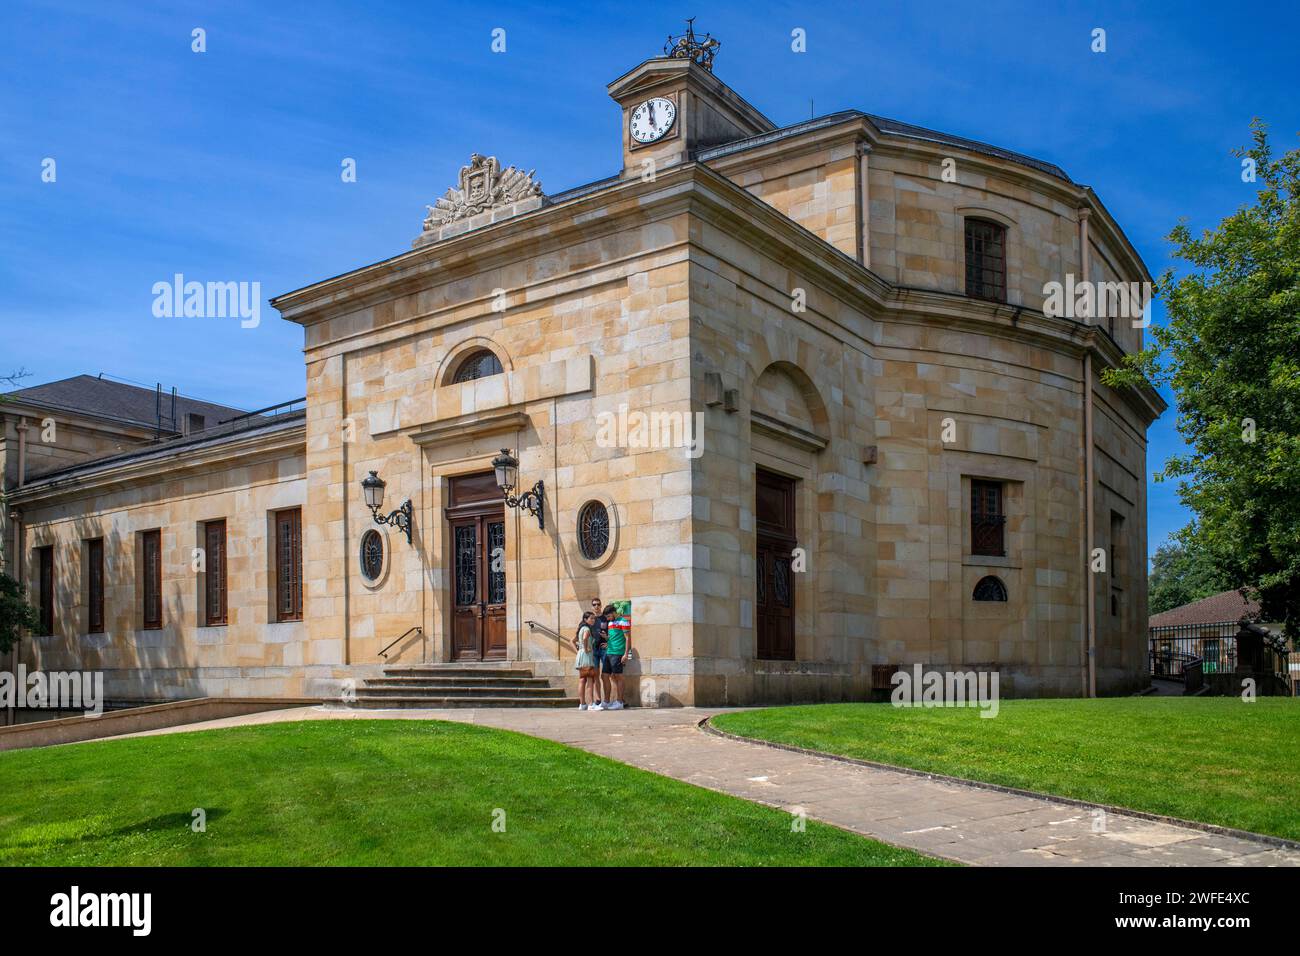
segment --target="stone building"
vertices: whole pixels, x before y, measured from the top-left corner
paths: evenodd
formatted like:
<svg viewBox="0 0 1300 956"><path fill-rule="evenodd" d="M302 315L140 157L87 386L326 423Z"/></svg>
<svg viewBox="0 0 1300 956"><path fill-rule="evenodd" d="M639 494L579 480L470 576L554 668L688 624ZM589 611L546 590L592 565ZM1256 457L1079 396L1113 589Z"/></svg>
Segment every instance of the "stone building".
<svg viewBox="0 0 1300 956"><path fill-rule="evenodd" d="M393 664L503 661L572 689L573 651L565 644L592 596L632 602L629 702L656 705L867 699L898 665L997 670L1006 696L1071 696L1128 692L1146 682L1146 429L1165 407L1152 389L1113 391L1098 376L1143 342L1131 318L1046 309L1050 285L1149 282L1147 268L1095 193L1049 162L854 110L779 127L712 73L711 53L686 44L636 67L607 86L621 116L623 167L608 179L547 196L530 173L476 155L432 207L411 250L273 299L282 316L305 331L306 412L259 414L14 480L8 474L9 548L34 595L48 594L49 626L21 644L27 666L103 668L111 697L151 699L209 694L327 698ZM540 515L504 503L492 464L504 447L518 460L515 495L539 485ZM385 483L376 523L361 483L373 471ZM409 540L396 508L410 500Z"/></svg>

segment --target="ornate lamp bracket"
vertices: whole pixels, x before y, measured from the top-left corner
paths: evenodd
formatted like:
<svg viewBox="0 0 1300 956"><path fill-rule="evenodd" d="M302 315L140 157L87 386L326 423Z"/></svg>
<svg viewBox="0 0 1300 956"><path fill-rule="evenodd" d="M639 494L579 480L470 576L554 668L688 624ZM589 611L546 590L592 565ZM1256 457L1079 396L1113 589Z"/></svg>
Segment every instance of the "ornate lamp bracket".
<svg viewBox="0 0 1300 956"><path fill-rule="evenodd" d="M385 515L380 514L377 509L372 509L372 514L375 524L393 526L405 534L408 544L412 544L412 516L413 510L411 500L408 498L396 509Z"/></svg>
<svg viewBox="0 0 1300 956"><path fill-rule="evenodd" d="M518 460L510 449L502 449L500 454L492 462L498 486L502 491L506 507L517 508L537 518L541 530L545 531L544 518L544 482L539 479L530 490L516 495L514 490L518 482Z"/></svg>
<svg viewBox="0 0 1300 956"><path fill-rule="evenodd" d="M409 497L396 509L385 515L380 513L386 484L373 469L361 483L364 500L376 524L392 526L403 532L407 538L408 544L412 544L412 518L413 510Z"/></svg>

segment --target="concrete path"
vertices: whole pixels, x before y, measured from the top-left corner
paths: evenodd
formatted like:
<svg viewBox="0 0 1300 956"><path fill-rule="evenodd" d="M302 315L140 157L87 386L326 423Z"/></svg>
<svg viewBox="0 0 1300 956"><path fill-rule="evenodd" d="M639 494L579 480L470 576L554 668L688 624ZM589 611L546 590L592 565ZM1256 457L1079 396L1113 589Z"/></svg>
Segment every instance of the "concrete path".
<svg viewBox="0 0 1300 956"><path fill-rule="evenodd" d="M705 717L723 711L691 708L580 712L575 709L391 710L363 711L313 707L262 713L155 731L148 735L307 719L440 719L508 729L570 745L672 778L794 812L892 844L970 864L1026 866L1061 865L1116 866L1300 866L1300 850L1054 801L1011 794L823 758L715 736L696 726ZM1101 812L1101 832L1094 832L1094 819Z"/></svg>

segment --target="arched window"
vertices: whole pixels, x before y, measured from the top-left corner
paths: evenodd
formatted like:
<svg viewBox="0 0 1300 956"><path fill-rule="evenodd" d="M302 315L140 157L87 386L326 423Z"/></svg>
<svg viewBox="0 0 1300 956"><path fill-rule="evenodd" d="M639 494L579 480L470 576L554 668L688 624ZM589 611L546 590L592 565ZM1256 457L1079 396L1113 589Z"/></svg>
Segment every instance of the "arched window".
<svg viewBox="0 0 1300 956"><path fill-rule="evenodd" d="M998 577L990 575L979 580L974 589L973 596L973 601L990 602L1006 602L1009 598L1004 584Z"/></svg>
<svg viewBox="0 0 1300 956"><path fill-rule="evenodd" d="M453 384L466 382L502 373L503 369L501 362L494 353L487 349L480 349L473 352L461 361L452 379Z"/></svg>
<svg viewBox="0 0 1300 956"><path fill-rule="evenodd" d="M590 561L595 561L604 556L610 545L610 519L608 510L602 502L593 500L585 504L579 512L578 521L578 531L579 545L582 555Z"/></svg>
<svg viewBox="0 0 1300 956"><path fill-rule="evenodd" d="M1006 302L1006 228L1000 224L988 220L967 218L965 222L965 263L966 295L998 302Z"/></svg>

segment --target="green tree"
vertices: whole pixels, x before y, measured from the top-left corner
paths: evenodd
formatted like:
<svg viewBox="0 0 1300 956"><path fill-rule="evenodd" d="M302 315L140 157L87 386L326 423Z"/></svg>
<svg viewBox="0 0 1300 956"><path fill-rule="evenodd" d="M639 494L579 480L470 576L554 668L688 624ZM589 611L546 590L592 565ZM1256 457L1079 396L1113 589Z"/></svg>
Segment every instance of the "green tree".
<svg viewBox="0 0 1300 956"><path fill-rule="evenodd" d="M1194 525L1174 536L1174 540L1157 548L1152 558L1152 569L1149 578L1149 610L1152 615L1240 586L1225 576L1222 564L1196 540Z"/></svg>
<svg viewBox="0 0 1300 956"><path fill-rule="evenodd" d="M0 572L0 653L7 653L20 639L22 629L35 630L40 626L39 613L26 602L24 590L18 581L6 574Z"/></svg>
<svg viewBox="0 0 1300 956"><path fill-rule="evenodd" d="M7 375L0 375L0 383L10 389L16 388L20 381L30 374L24 367L10 371ZM0 508L6 507L4 488L5 480L4 475L0 473ZM7 542L0 540L0 567L4 566ZM0 406L10 399L5 395L0 393ZM5 537L0 534L0 538Z"/></svg>
<svg viewBox="0 0 1300 956"><path fill-rule="evenodd" d="M1151 328L1152 346L1104 376L1109 383L1135 385L1146 379L1168 384L1176 394L1179 430L1190 449L1170 459L1156 480L1179 478L1179 496L1195 515L1197 539L1218 562L1226 580L1248 583L1267 620L1281 621L1292 638L1300 632L1300 149L1274 159L1264 123L1252 121L1253 146L1234 151L1259 184L1254 204L1243 206L1197 239L1183 222L1168 235L1174 255L1192 268L1175 280L1172 269L1162 274L1157 287L1166 304L1167 324Z"/></svg>

